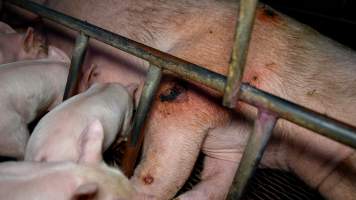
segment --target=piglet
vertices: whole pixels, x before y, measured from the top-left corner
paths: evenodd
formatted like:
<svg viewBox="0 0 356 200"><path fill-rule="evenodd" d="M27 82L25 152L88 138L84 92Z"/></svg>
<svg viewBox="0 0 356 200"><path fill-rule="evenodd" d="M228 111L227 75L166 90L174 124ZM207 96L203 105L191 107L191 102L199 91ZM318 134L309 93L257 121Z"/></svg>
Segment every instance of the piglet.
<svg viewBox="0 0 356 200"><path fill-rule="evenodd" d="M33 28L28 28L26 33L16 33L0 34L0 64L13 62L23 60L27 60L38 59L47 57L47 48L45 38L35 32Z"/></svg>
<svg viewBox="0 0 356 200"><path fill-rule="evenodd" d="M65 162L46 162L42 163L38 162L9 162L0 164L0 195L2 199L20 200L25 199L48 200L104 200L119 200L132 199L135 191L127 178L119 170L109 167L102 162L101 152L104 135L103 128L98 120L95 120L87 127L83 133L85 139L81 141L78 147L81 153L77 162L63 161Z"/></svg>
<svg viewBox="0 0 356 200"><path fill-rule="evenodd" d="M69 99L51 111L40 120L33 132L26 148L25 160L32 161L61 161L68 160L75 161L79 159L81 154L78 144L85 139L83 133L90 122L97 119L103 124L105 136L104 139L103 150L106 150L115 140L119 131L123 137L128 132L133 110L133 104L132 97L136 86L130 85L127 89L121 85L116 83L108 84L98 84L93 85L85 92L75 96Z"/></svg>
<svg viewBox="0 0 356 200"><path fill-rule="evenodd" d="M0 65L0 111L1 115L0 120L0 156L14 157L19 159L23 159L25 147L29 137L29 133L26 125L45 112L51 109L61 102L68 74L68 69L66 63L49 60L33 60L31 61L23 61Z"/></svg>

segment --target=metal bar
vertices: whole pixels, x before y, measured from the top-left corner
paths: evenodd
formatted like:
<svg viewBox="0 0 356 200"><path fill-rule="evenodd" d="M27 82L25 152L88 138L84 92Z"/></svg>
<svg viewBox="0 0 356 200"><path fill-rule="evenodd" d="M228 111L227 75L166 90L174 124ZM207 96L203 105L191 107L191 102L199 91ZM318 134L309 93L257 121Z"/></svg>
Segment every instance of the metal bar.
<svg viewBox="0 0 356 200"><path fill-rule="evenodd" d="M89 38L81 32L80 35L77 36L71 60L70 70L68 76L64 94L63 99L63 101L74 95L78 85L80 70L84 60Z"/></svg>
<svg viewBox="0 0 356 200"><path fill-rule="evenodd" d="M238 169L235 175L234 180L229 193L227 199L236 200L241 198L246 187L248 183L260 161L263 155L263 153L267 146L269 140L272 134L272 131L277 121L277 118L275 114L271 114L260 109L259 109L257 118L255 122L253 131L249 138L247 145L244 152Z"/></svg>
<svg viewBox="0 0 356 200"><path fill-rule="evenodd" d="M22 0L5 0L6 4L5 5L13 4L37 14L75 30L79 30L88 36L103 42L114 47L143 59L159 67L165 68L181 75L181 76L191 80L196 80L205 85L217 85L223 83L212 74L208 72L210 71L197 65L188 62L168 54L134 41L119 35L83 21L74 18L63 14L54 10L30 1Z"/></svg>
<svg viewBox="0 0 356 200"><path fill-rule="evenodd" d="M223 105L230 108L234 108L236 104L245 66L249 44L252 32L258 0L241 0L239 6L239 16L238 21L236 27L235 36L235 40L231 55L231 59L227 78L227 82L223 99Z"/></svg>
<svg viewBox="0 0 356 200"><path fill-rule="evenodd" d="M150 65L147 75L145 84L143 88L143 91L141 95L139 105L137 111L135 115L132 132L131 139L131 145L136 145L140 136L140 131L148 113L156 92L158 88L161 78L162 74L162 69L154 65Z"/></svg>
<svg viewBox="0 0 356 200"><path fill-rule="evenodd" d="M142 91L139 104L133 122L133 127L126 150L123 162L123 167L124 171L127 176L131 176L133 172L134 166L137 159L140 148L143 141L143 126L148 113L150 109L161 79L162 73L161 68L151 64L148 71L145 84Z"/></svg>
<svg viewBox="0 0 356 200"><path fill-rule="evenodd" d="M90 24L65 15L32 2L21 0L12 0L11 3L17 5L44 17L62 24L76 30L80 30L89 36L95 36L94 38L146 60L158 67L165 68L173 72L178 76L184 79L198 82L211 88L223 93L226 85L226 77L196 65L144 45L128 39ZM241 84L240 90L239 99L247 103L269 110L274 113L278 114L280 118L283 118L304 127L352 147L356 149L356 128L325 116L270 94L257 89L246 84ZM7 0L5 6L9 6Z"/></svg>
<svg viewBox="0 0 356 200"><path fill-rule="evenodd" d="M262 91L255 88L246 84L242 84L240 89L241 91L239 98L243 101L255 106L258 108L262 108L270 111L277 114L279 117L316 132L327 137L347 145L351 147L356 148L356 128L344 123L320 114L316 112L293 103Z"/></svg>

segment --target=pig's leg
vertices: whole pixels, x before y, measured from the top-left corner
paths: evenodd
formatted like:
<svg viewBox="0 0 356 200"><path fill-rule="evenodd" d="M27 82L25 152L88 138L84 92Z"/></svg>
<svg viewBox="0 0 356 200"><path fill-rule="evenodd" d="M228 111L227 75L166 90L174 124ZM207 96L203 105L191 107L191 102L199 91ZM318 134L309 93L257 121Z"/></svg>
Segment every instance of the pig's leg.
<svg viewBox="0 0 356 200"><path fill-rule="evenodd" d="M204 169L202 173L201 182L198 184L191 190L181 195L175 199L184 200L195 200L218 199L225 199L228 192L238 166L238 162L230 161L223 160L206 156L204 163Z"/></svg>
<svg viewBox="0 0 356 200"><path fill-rule="evenodd" d="M27 127L27 126L19 115L13 111L6 111L1 113L5 114L2 117L0 133L1 137L0 144L0 152L2 156L14 157L18 159L23 159L24 154L25 150L25 147L29 137L29 133Z"/></svg>
<svg viewBox="0 0 356 200"><path fill-rule="evenodd" d="M228 192L244 150L251 128L252 124L240 116L236 114L226 126L213 129L209 133L204 142L202 150L205 155L204 167L202 173L201 182L190 191L187 192L178 197L178 199L225 199Z"/></svg>
<svg viewBox="0 0 356 200"><path fill-rule="evenodd" d="M356 171L356 153L354 153L345 159L328 175L326 179L321 182L318 187L319 191L325 196L329 199L339 199L350 200L355 199L355 195Z"/></svg>
<svg viewBox="0 0 356 200"><path fill-rule="evenodd" d="M205 134L175 126L171 126L166 129L164 133L156 132L145 136L145 144L144 153L139 166L136 169L132 182L138 191L148 199L171 199L174 195L184 183L187 178L188 178L197 157ZM198 135L195 138L191 137L189 138L184 135L189 132L189 133Z"/></svg>
<svg viewBox="0 0 356 200"><path fill-rule="evenodd" d="M147 198L158 199L171 199L182 186L190 174L198 155L204 139L209 131L222 123L229 121L227 112L203 97L198 92L184 87L184 84L172 82L169 83L163 82L158 93L158 98L155 102L152 108L148 119L144 144L143 155L140 164L136 169L132 181L138 192L142 194Z"/></svg>

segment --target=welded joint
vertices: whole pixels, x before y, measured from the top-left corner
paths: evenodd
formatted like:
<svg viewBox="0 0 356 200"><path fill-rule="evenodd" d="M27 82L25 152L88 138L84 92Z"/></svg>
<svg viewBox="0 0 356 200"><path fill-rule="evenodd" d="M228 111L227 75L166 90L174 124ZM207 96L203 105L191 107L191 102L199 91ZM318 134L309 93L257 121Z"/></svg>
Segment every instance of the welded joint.
<svg viewBox="0 0 356 200"><path fill-rule="evenodd" d="M63 101L69 98L74 95L76 91L75 91L78 87L79 81L79 77L81 72L81 68L84 60L88 44L89 39L90 38L83 33L81 31L80 33L77 37L75 42L75 46L72 55L71 61L70 68L65 89L63 97Z"/></svg>
<svg viewBox="0 0 356 200"><path fill-rule="evenodd" d="M250 39L251 37L253 27L258 0L241 0L240 3L238 13L238 19L235 32L235 38L234 45L232 50L228 73L227 78L227 83L225 89L223 100L223 105L230 108L234 108L238 99L238 96L245 67Z"/></svg>
<svg viewBox="0 0 356 200"><path fill-rule="evenodd" d="M257 118L256 118L252 133L249 138L247 144L237 171L236 173L227 199L235 200L241 198L243 194L245 189L249 182L256 168L259 164L266 148L269 140L271 137L273 129L278 119L277 115L262 109L259 109Z"/></svg>

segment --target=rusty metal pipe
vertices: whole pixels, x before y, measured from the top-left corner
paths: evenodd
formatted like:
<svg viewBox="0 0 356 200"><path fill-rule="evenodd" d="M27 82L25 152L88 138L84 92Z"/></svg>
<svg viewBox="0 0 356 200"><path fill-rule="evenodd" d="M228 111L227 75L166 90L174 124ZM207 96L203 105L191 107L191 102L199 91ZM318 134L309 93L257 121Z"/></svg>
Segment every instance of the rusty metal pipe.
<svg viewBox="0 0 356 200"><path fill-rule="evenodd" d="M144 122L149 111L155 95L160 83L162 72L161 68L158 67L154 65L150 65L146 78L146 81L143 88L143 91L140 98L139 105L137 111L135 115L132 132L130 143L132 145L136 145L138 141L140 135L140 131Z"/></svg>
<svg viewBox="0 0 356 200"><path fill-rule="evenodd" d="M235 107L243 75L248 52L249 42L251 37L255 16L258 0L241 0L239 6L239 11L235 34L235 40L231 55L231 58L227 78L227 82L223 99L223 105L231 108Z"/></svg>
<svg viewBox="0 0 356 200"><path fill-rule="evenodd" d="M259 109L257 118L255 122L253 131L248 140L248 142L243 154L240 164L236 173L227 199L236 200L241 198L246 187L248 183L260 161L267 146L269 140L272 134L272 131L277 121L277 118L275 114L271 114L263 110Z"/></svg>
<svg viewBox="0 0 356 200"><path fill-rule="evenodd" d="M183 79L192 80L208 86L211 88L223 93L226 85L226 77L201 67L147 46L87 23L53 10L29 1L21 0L6 0L5 6L16 5L40 15L51 20L62 24L73 29L82 31L89 36L144 59L159 67L168 69ZM356 149L356 128L325 116L270 94L257 89L249 85L242 83L240 88L239 99L240 100L255 106L269 110L274 113L278 114L280 118L286 119L292 122L352 147Z"/></svg>
<svg viewBox="0 0 356 200"><path fill-rule="evenodd" d="M64 94L63 99L63 101L69 98L74 95L78 86L79 82L79 76L82 64L85 57L86 50L88 45L89 38L81 32L77 37L76 40L71 60L70 70L68 76Z"/></svg>
<svg viewBox="0 0 356 200"><path fill-rule="evenodd" d="M123 170L127 176L131 176L133 172L134 166L136 162L142 142L143 142L144 133L143 128L145 120L150 109L157 90L159 86L162 74L161 68L151 64L148 70L145 83L141 95L139 103L133 122L133 126L131 134L127 145L125 151L125 156L123 162Z"/></svg>

